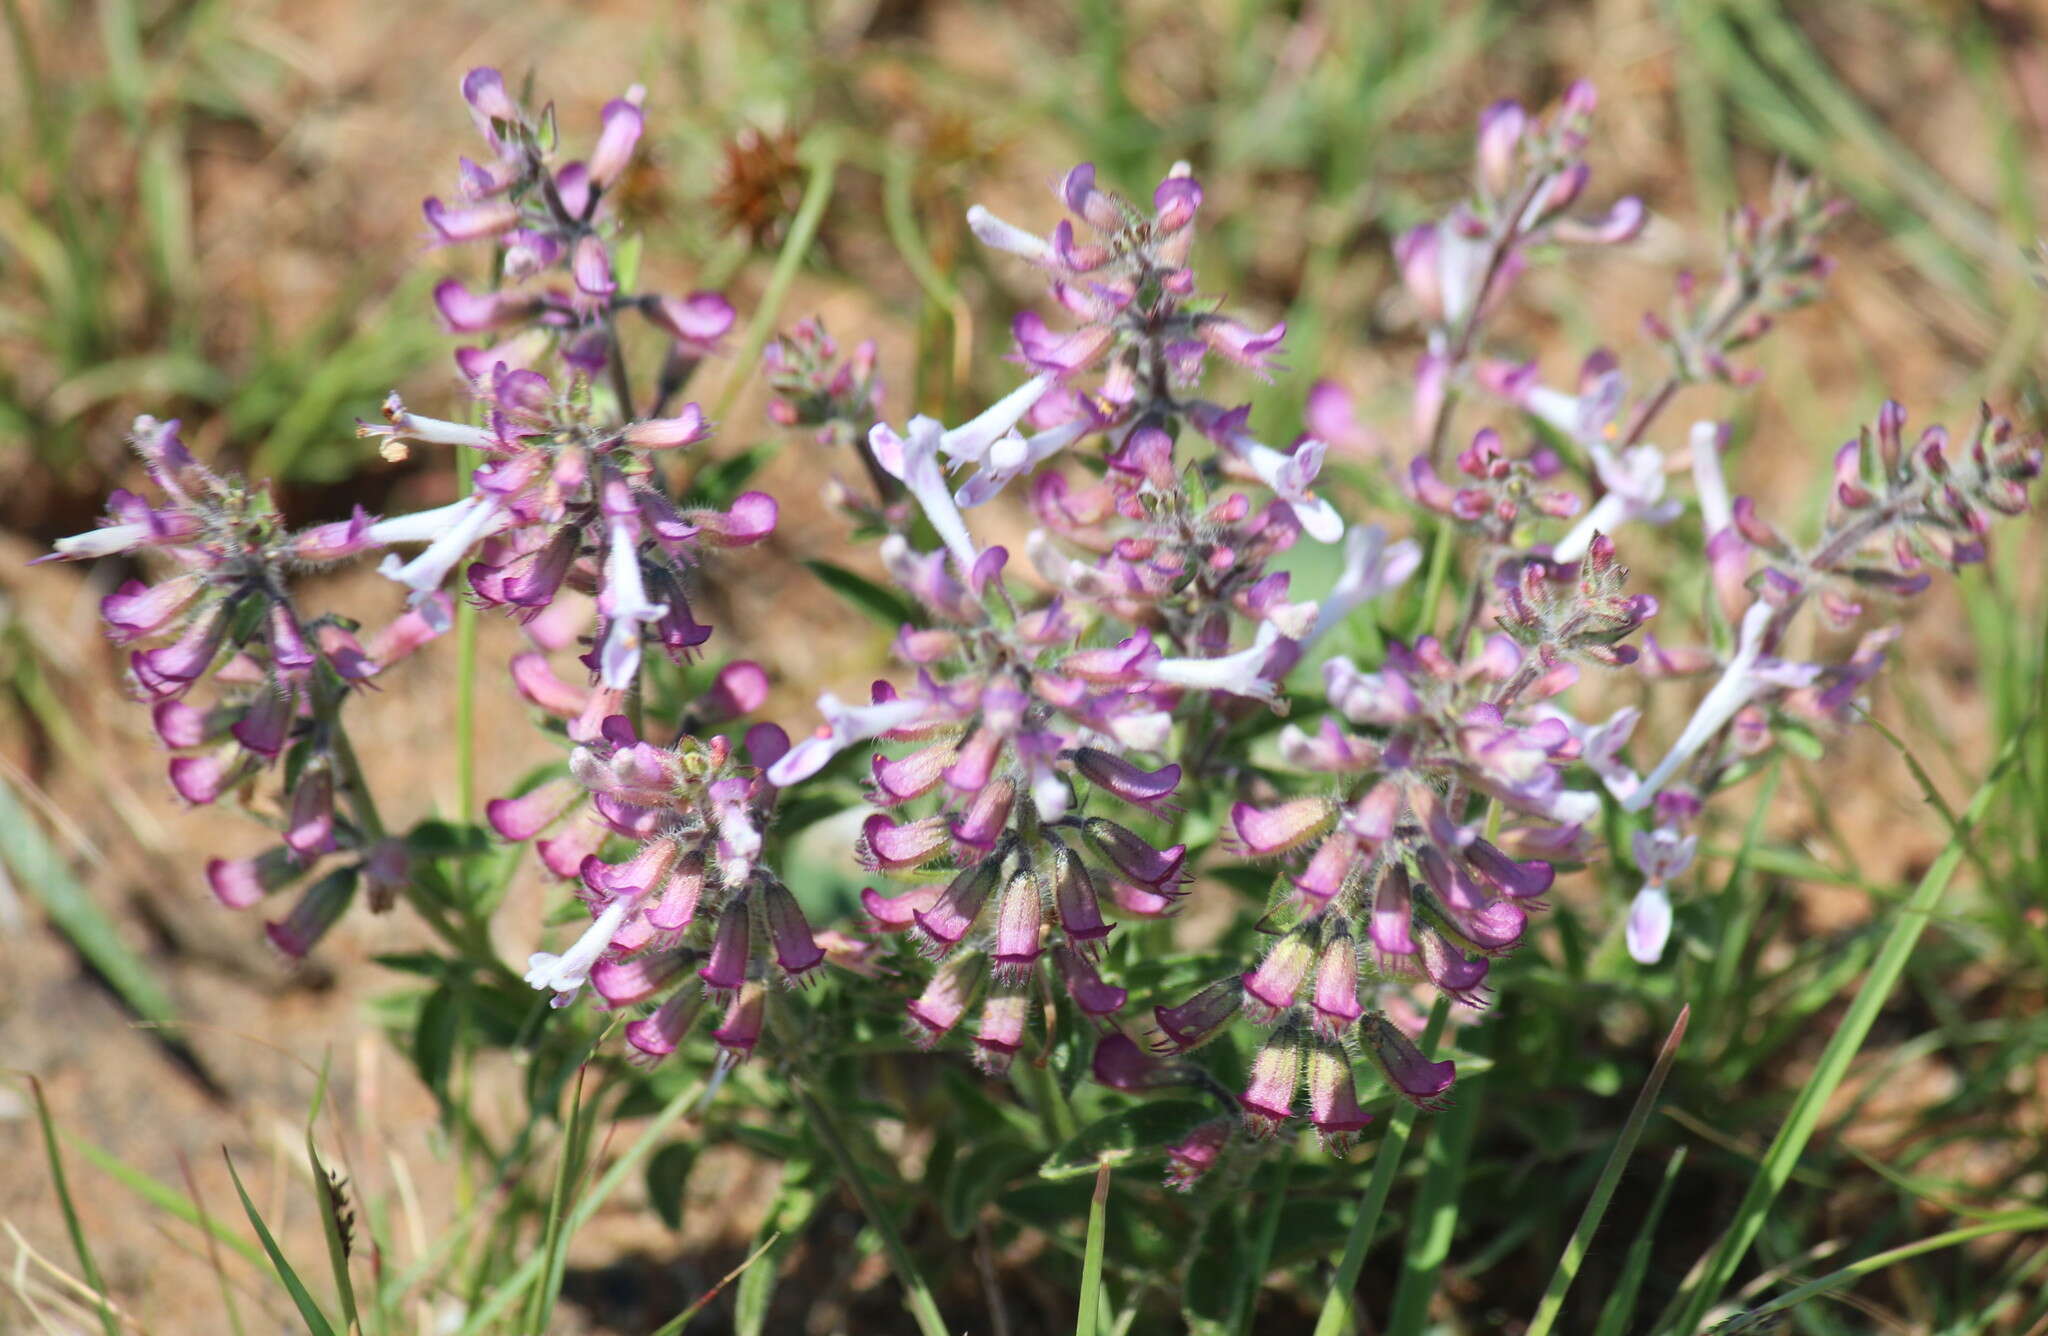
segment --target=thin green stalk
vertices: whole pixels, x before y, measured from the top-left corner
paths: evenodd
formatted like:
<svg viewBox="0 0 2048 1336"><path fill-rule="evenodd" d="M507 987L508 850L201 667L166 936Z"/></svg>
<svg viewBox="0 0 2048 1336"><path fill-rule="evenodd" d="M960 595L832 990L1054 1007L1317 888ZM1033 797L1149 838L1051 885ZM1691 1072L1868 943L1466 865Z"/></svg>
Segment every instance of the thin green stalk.
<svg viewBox="0 0 2048 1336"><path fill-rule="evenodd" d="M1427 1165L1410 1222L1401 1271L1386 1329L1390 1336L1420 1336L1427 1324L1429 1302L1440 1286L1460 1211L1465 1170L1482 1100L1467 1086L1458 1102L1436 1120L1426 1152Z"/></svg>
<svg viewBox="0 0 2048 1336"><path fill-rule="evenodd" d="M1976 792L1943 850L1900 911L1865 980L1846 1012L1764 1157L1730 1225L1695 1280L1678 1296L1659 1330L1689 1336L1730 1281L1759 1234L1775 1198L1789 1180L1829 1101L1875 1022L1943 892L1966 855L1970 834L1991 806L2022 743L2031 730L2031 720L2003 748L1989 778Z"/></svg>
<svg viewBox="0 0 2048 1336"><path fill-rule="evenodd" d="M1426 634L1433 625L1437 607L1448 576L1452 549L1456 544L1456 532L1452 521L1446 518L1439 521L1432 545L1429 565L1418 611L1411 632L1411 638Z"/></svg>
<svg viewBox="0 0 2048 1336"><path fill-rule="evenodd" d="M1416 1116L1415 1106L1401 1099L1389 1119L1388 1129L1375 1152L1373 1172L1326 1296L1313 1336L1343 1336L1353 1328L1353 1294L1365 1254L1371 1242ZM1440 996L1432 1010L1422 1045L1425 1055L1433 1052L1448 1013L1448 1001Z"/></svg>
<svg viewBox="0 0 2048 1336"><path fill-rule="evenodd" d="M714 1300L734 1280L745 1274L771 1250L783 1237L781 1231L776 1231L764 1242L757 1247L737 1266L720 1279L712 1288L654 1332L652 1336L678 1336L698 1314Z"/></svg>
<svg viewBox="0 0 2048 1336"><path fill-rule="evenodd" d="M85 1282L98 1299L98 1317L107 1336L119 1336L119 1327L107 1298L106 1291L68 1186L54 1125L40 1080L33 1075L24 1073L31 1090L54 1188Z"/></svg>
<svg viewBox="0 0 2048 1336"><path fill-rule="evenodd" d="M1075 1332L1075 1336L1096 1336L1101 1305L1101 1287L1106 1231L1106 1210L1112 1165L1106 1160L1100 1164L1091 1200Z"/></svg>
<svg viewBox="0 0 2048 1336"><path fill-rule="evenodd" d="M1688 1025L1691 1008L1682 1008L1643 1086L1524 1336L1547 1336L1562 1309L1563 1301L1588 1251L1592 1239L1653 1110Z"/></svg>
<svg viewBox="0 0 2048 1336"><path fill-rule="evenodd" d="M1243 1336L1249 1336L1256 1313L1263 1280L1269 1267L1294 1167L1298 1159L1298 1149L1293 1143L1284 1143L1277 1149L1281 1159L1275 1170L1259 1232L1254 1241L1245 1283L1241 1290L1243 1307L1235 1327Z"/></svg>
<svg viewBox="0 0 2048 1336"><path fill-rule="evenodd" d="M529 1297L527 1331L544 1332L549 1331L570 1235L563 1228L575 1182L580 1177L592 1111L583 1093L588 1067L578 1070L566 1132L545 1218L540 1254L545 1260L541 1284L534 1289Z"/></svg>
<svg viewBox="0 0 2048 1336"><path fill-rule="evenodd" d="M700 1096L703 1083L697 1082L678 1093L651 1120L634 1144L605 1172L569 1213L565 1235L573 1237L646 1157L669 1128ZM480 1336L503 1311L520 1299L539 1276L547 1259L538 1250L529 1252L514 1273L481 1302L473 1306L458 1336Z"/></svg>
<svg viewBox="0 0 2048 1336"><path fill-rule="evenodd" d="M1633 1318L1642 1283L1647 1274L1659 1224L1673 1189L1687 1157L1686 1147L1681 1146L1671 1156L1660 1184L1626 1257L1620 1278L1610 1291L1593 1336L1624 1336Z"/></svg>
<svg viewBox="0 0 2048 1336"><path fill-rule="evenodd" d="M732 364L735 369L723 389L712 416L723 422L760 359L761 353L775 326L783 303L799 269L809 251L833 193L837 167L843 151L835 135L823 135L809 144L811 164L805 192L759 303Z"/></svg>
<svg viewBox="0 0 2048 1336"><path fill-rule="evenodd" d="M1996 1234L2048 1228L2048 1210L2020 1210L1877 1253L1795 1288L1758 1309L1748 1311L1716 1329L1718 1336L1732 1336L1757 1329L1762 1320L1901 1261Z"/></svg>
<svg viewBox="0 0 2048 1336"><path fill-rule="evenodd" d="M930 1291L887 1211L883 1208L826 1108L816 1099L804 1078L793 1079L790 1084L812 1127L826 1146L841 1174L882 1243L893 1270L907 1294L910 1311L923 1336L948 1336L946 1327Z"/></svg>

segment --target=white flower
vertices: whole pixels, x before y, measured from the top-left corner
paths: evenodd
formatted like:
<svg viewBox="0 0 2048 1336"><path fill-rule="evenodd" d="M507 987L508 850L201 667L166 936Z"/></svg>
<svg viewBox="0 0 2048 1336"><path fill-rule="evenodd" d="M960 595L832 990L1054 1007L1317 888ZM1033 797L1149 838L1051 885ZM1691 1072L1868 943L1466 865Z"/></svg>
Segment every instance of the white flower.
<svg viewBox="0 0 2048 1336"><path fill-rule="evenodd" d="M1315 622L1303 640L1304 651L1348 617L1358 607L1392 591L1404 583L1420 565L1422 551L1412 539L1389 545L1385 529L1377 525L1353 526L1345 536L1343 571L1319 604Z"/></svg>
<svg viewBox="0 0 2048 1336"><path fill-rule="evenodd" d="M1094 425L1085 415L1062 425L1027 437L1013 433L999 438L989 446L980 461L980 469L955 493L958 504L969 509L993 498L1011 481L1028 473L1043 461L1085 435Z"/></svg>
<svg viewBox="0 0 2048 1336"><path fill-rule="evenodd" d="M429 541L429 546L411 561L402 564L395 554L388 554L378 568L378 573L410 588L409 602L418 605L440 589L450 569L481 539L508 526L512 518L497 502L473 495L447 507L375 523L365 532L372 543Z"/></svg>
<svg viewBox="0 0 2048 1336"><path fill-rule="evenodd" d="M1478 301L1493 244L1487 237L1469 236L1456 218L1447 221L1437 229L1437 267L1444 312L1444 323L1448 328L1457 326Z"/></svg>
<svg viewBox="0 0 2048 1336"><path fill-rule="evenodd" d="M829 691L819 697L818 708L825 721L818 732L798 742L765 773L769 783L784 788L820 771L837 753L846 747L922 720L934 708L927 702L907 697L864 706L849 706Z"/></svg>
<svg viewBox="0 0 2048 1336"><path fill-rule="evenodd" d="M1769 687L1795 688L1811 684L1820 671L1816 665L1791 663L1762 657L1762 640L1774 610L1761 601L1752 604L1741 621L1737 650L1720 677L1700 703L1666 756L1632 793L1622 800L1625 810L1638 811L1649 805L1680 767L1712 739L1751 700Z"/></svg>
<svg viewBox="0 0 2048 1336"><path fill-rule="evenodd" d="M1690 448L1693 476L1704 533L1710 537L1731 527L1733 522L1730 496L1721 464L1719 425L1711 420L1694 423L1690 435Z"/></svg>
<svg viewBox="0 0 2048 1336"><path fill-rule="evenodd" d="M1566 563L1583 558L1595 534L1613 534L1621 525L1639 520L1663 525L1683 510L1679 502L1662 500L1665 487L1664 456L1654 444L1630 447L1617 456L1600 446L1590 448L1595 468L1607 491L1553 548L1553 559Z"/></svg>
<svg viewBox="0 0 2048 1336"><path fill-rule="evenodd" d="M1116 716L1108 722L1109 733L1118 743L1131 750L1156 752L1164 750L1169 744L1172 727L1172 716L1166 711L1147 711Z"/></svg>
<svg viewBox="0 0 2048 1336"><path fill-rule="evenodd" d="M1663 885L1651 882L1641 888L1633 901L1626 931L1627 946L1632 958L1642 965L1654 965L1660 960L1669 936L1673 918L1671 905Z"/></svg>
<svg viewBox="0 0 2048 1336"><path fill-rule="evenodd" d="M537 951L529 957L529 968L524 977L525 981L537 990L553 990L557 995L552 1005L566 1005L587 981L589 972L601 957L640 898L639 894L629 895L622 894L615 897L569 949L561 955Z"/></svg>
<svg viewBox="0 0 2048 1336"><path fill-rule="evenodd" d="M1040 376L1024 383L973 420L949 430L933 418L921 415L912 418L901 436L885 423L877 423L870 431L870 447L880 467L904 484L958 564L963 579L972 571L979 556L948 484L941 454L960 461L981 462L1051 385L1050 377Z"/></svg>
<svg viewBox="0 0 2048 1336"><path fill-rule="evenodd" d="M642 640L640 626L668 615L668 605L648 601L637 550L639 536L635 525L615 519L610 522L600 607L608 619L608 632L599 658L603 685L619 691L631 686L640 669Z"/></svg>
<svg viewBox="0 0 2048 1336"><path fill-rule="evenodd" d="M1269 701L1275 695L1277 684L1261 675L1281 635L1279 627L1267 620L1260 623L1253 645L1236 653L1212 658L1164 658L1153 664L1148 675L1152 680L1171 685L1196 689L1220 691Z"/></svg>
<svg viewBox="0 0 2048 1336"><path fill-rule="evenodd" d="M1004 221L977 203L967 210L966 219L975 236L985 244L1021 256L1034 262L1046 262L1052 258L1052 248L1046 240L1022 228Z"/></svg>
<svg viewBox="0 0 2048 1336"><path fill-rule="evenodd" d="M80 559L91 559L126 551L152 537L152 528L149 524L132 523L106 526L55 541L52 545L54 551L66 557Z"/></svg>

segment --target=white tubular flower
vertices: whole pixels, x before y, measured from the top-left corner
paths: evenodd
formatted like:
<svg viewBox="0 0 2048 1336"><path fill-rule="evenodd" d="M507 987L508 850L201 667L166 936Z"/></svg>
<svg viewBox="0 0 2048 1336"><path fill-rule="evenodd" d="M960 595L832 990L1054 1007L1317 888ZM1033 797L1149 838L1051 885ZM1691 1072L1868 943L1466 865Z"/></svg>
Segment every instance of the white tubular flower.
<svg viewBox="0 0 2048 1336"><path fill-rule="evenodd" d="M933 707L923 700L904 698L863 706L849 706L829 691L820 696L817 704L824 722L814 734L799 741L765 773L769 783L784 788L820 771L837 753L846 747L922 720Z"/></svg>
<svg viewBox="0 0 2048 1336"><path fill-rule="evenodd" d="M106 526L57 540L52 545L53 551L67 558L84 560L98 558L128 550L152 537L153 531L149 524L130 523Z"/></svg>
<svg viewBox="0 0 2048 1336"><path fill-rule="evenodd" d="M1448 220L1437 229L1437 267L1446 327L1456 327L1473 308L1479 299L1491 248L1487 238L1468 236L1455 220Z"/></svg>
<svg viewBox="0 0 2048 1336"><path fill-rule="evenodd" d="M1731 527L1733 522L1731 500L1720 458L1720 425L1711 421L1699 421L1692 426L1689 440L1693 476L1704 533L1710 537Z"/></svg>
<svg viewBox="0 0 2048 1336"><path fill-rule="evenodd" d="M1021 256L1036 263L1049 262L1053 254L1050 244L1039 236L998 217L979 204L975 204L967 210L966 219L973 234L986 245Z"/></svg>
<svg viewBox="0 0 2048 1336"><path fill-rule="evenodd" d="M1668 883L1690 868L1697 848L1697 835L1680 835L1676 829L1661 826L1653 832L1636 831L1631 839L1635 862L1647 879L1632 903L1626 935L1630 954L1639 964L1650 965L1660 961L1672 926L1672 911L1666 888Z"/></svg>
<svg viewBox="0 0 2048 1336"><path fill-rule="evenodd" d="M1039 375L1025 381L972 420L950 429L942 429L939 444L939 450L956 463L979 462L985 459L994 443L1009 434L1052 385L1054 379L1048 375Z"/></svg>
<svg viewBox="0 0 2048 1336"><path fill-rule="evenodd" d="M495 501L473 496L448 506L371 525L366 536L374 543L428 541L429 547L409 562L401 563L395 554L387 554L377 572L410 588L409 602L417 606L440 589L449 571L479 540L509 525L511 517Z"/></svg>
<svg viewBox="0 0 2048 1336"><path fill-rule="evenodd" d="M876 423L869 434L870 448L881 468L902 483L925 514L947 550L954 556L963 579L973 570L979 555L953 496L939 458L942 428L933 418L918 416L909 420L907 437L900 436L885 423Z"/></svg>
<svg viewBox="0 0 2048 1336"><path fill-rule="evenodd" d="M1762 658L1762 640L1774 609L1758 601L1745 612L1740 627L1737 650L1720 677L1700 703L1666 756L1632 793L1622 800L1625 810L1638 811L1649 805L1674 774L1759 694L1770 687L1797 687L1811 684L1820 670L1815 666Z"/></svg>
<svg viewBox="0 0 2048 1336"><path fill-rule="evenodd" d="M1094 426L1085 416L1027 438L1013 433L997 439L981 457L979 470L955 493L959 506L973 508L991 499L1013 480L1030 472L1039 464L1086 434Z"/></svg>
<svg viewBox="0 0 2048 1336"><path fill-rule="evenodd" d="M622 894L616 896L569 949L561 955L537 951L529 957L529 968L523 979L537 990L552 990L556 995L551 1002L556 1007L567 1005L587 981L590 969L597 963L641 897Z"/></svg>
<svg viewBox="0 0 2048 1336"><path fill-rule="evenodd" d="M1277 684L1261 675L1281 636L1281 630L1270 621L1260 622L1253 645L1233 654L1210 658L1164 658L1152 665L1149 675L1152 680L1165 684L1195 689L1217 691L1270 701L1276 693Z"/></svg>
<svg viewBox="0 0 2048 1336"><path fill-rule="evenodd" d="M600 656L601 677L605 686L619 691L631 687L642 661L641 626L667 615L669 609L666 603L654 603L648 600L638 555L638 532L633 524L616 519L610 522L600 609L608 618L607 634Z"/></svg>
<svg viewBox="0 0 2048 1336"><path fill-rule="evenodd" d="M1669 936L1673 919L1672 907L1664 887L1657 883L1646 883L1633 899L1626 929L1626 942L1631 957L1641 965L1654 965L1661 959Z"/></svg>
<svg viewBox="0 0 2048 1336"><path fill-rule="evenodd" d="M1407 538L1389 546L1385 529L1377 525L1353 526L1345 536L1343 571L1319 604L1315 622L1302 642L1304 652L1358 608L1400 587L1419 566L1423 555L1418 544Z"/></svg>
<svg viewBox="0 0 2048 1336"><path fill-rule="evenodd" d="M1683 510L1679 502L1662 500L1665 487L1664 456L1655 445L1629 447L1617 457L1603 448L1592 451L1596 470L1607 491L1553 548L1553 559L1563 562L1577 561L1584 556L1595 533L1614 534L1621 525L1639 520L1657 524L1667 523Z"/></svg>
<svg viewBox="0 0 2048 1336"><path fill-rule="evenodd" d="M870 429L869 445L880 467L905 485L959 565L960 576L967 578L979 556L953 496L941 455L958 461L986 462L997 442L1005 437L1052 383L1050 377L1040 376L1027 381L977 417L949 431L933 418L921 415L911 418L903 436L883 422ZM1016 452L1005 451L1006 463Z"/></svg>

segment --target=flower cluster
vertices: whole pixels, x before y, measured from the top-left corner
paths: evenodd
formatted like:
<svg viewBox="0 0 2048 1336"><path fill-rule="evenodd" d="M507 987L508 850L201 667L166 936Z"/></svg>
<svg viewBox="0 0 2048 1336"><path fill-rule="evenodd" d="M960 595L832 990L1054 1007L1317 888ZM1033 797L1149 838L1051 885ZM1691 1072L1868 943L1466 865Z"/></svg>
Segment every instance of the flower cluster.
<svg viewBox="0 0 2048 1336"><path fill-rule="evenodd" d="M385 833L341 721L356 688L451 624L453 577L475 604L516 616L534 647L511 660L514 688L569 744L565 775L489 803L488 824L576 894L574 941L530 955L524 981L562 1006L592 988L602 1009L633 1009L624 1037L639 1062L665 1058L708 1013L723 1063L746 1058L828 960L861 967L879 946L816 930L781 874L778 817L850 800L849 769L867 781L852 858L878 881L860 896L870 926L935 962L905 1009L919 1044L940 1044L978 1007L971 1048L998 1075L1032 1042L1093 1041L1095 1081L1127 1094L1190 1087L1231 1107L1164 1148L1178 1188L1300 1112L1339 1151L1367 1124L1359 1065L1426 1109L1450 1097L1455 1061L1421 1051L1419 996L1481 1010L1561 872L1625 858L1642 882L1619 936L1639 963L1656 964L1691 912L1680 900L1712 799L1790 733L1847 724L1901 629L1882 605L1926 588L1932 567L1981 563L1994 519L2023 510L2042 451L1987 409L1965 442L1933 427L1909 444L1897 404L1836 453L1827 512L1812 543L1791 539L1723 476L1733 432L1708 418L1667 449L1655 432L1680 391L1736 391L1755 378L1735 357L1818 290L1831 205L1809 184L1781 177L1764 209L1737 211L1716 281L1680 277L1672 304L1642 326L1656 377L1632 391L1625 351L1589 350L1567 391L1492 328L1518 277L1561 244L1622 244L1646 219L1633 198L1582 219L1592 89L1575 84L1545 117L1504 101L1483 112L1469 197L1393 242L1402 285L1425 332L1405 452L1334 384L1311 391L1303 434L1281 447L1251 433L1252 406L1206 397L1213 355L1261 379L1277 368L1286 326L1246 324L1199 295L1190 261L1204 191L1182 163L1138 205L1075 166L1055 190L1070 215L1043 235L971 209L972 232L1046 276L1062 327L1027 309L1010 331L1024 377L967 422L886 419L875 342L842 348L808 319L765 350L771 423L859 453L874 496L832 492L910 608L891 646L902 672L850 700L826 691L808 734L757 721L770 676L751 661L677 674L708 642L690 600L706 556L768 538L780 507L760 491L687 505L667 461L707 446L713 425L681 393L735 321L723 297L626 292L611 198L644 133L641 89L608 104L588 157L559 161L554 109L529 110L486 68L462 83L488 152L424 215L444 242L490 241L498 259L483 291L449 279L436 292L471 406L428 418L393 396L368 436L393 460L420 444L471 452L468 493L442 507L291 530L262 491L197 465L170 425L140 420L135 443L163 502L116 492L104 527L57 544L60 558L132 556L173 566L158 583L126 582L102 604L189 801L210 802L283 772L279 847L209 869L221 900L245 906L340 854L270 934L300 956L365 885L379 908L409 887L406 839ZM1218 978L1127 968L1196 886L1211 845L1276 867L1261 949ZM292 575L375 551L409 605L365 643L347 620L297 610ZM1436 544L1426 582L1420 544L1345 516L1323 475L1331 451L1384 467ZM1653 694L1702 688L1684 724L1647 771L1629 758L1642 704L1588 717L1589 678ZM1704 570L1696 644L1663 604L1621 564L1696 538ZM1014 483L1028 502L1027 573L968 518ZM1241 1020L1260 1032L1248 1072L1213 1075L1196 1051ZM620 325L631 311L660 337L656 383L638 397ZM1287 567L1305 538L1335 560L1328 587L1300 589ZM485 923L427 915L459 951L482 949ZM1794 638L1808 608L1822 632L1864 631L1846 655L1826 636ZM551 652L575 650L584 672L558 677ZM1152 1053L1125 1011L1150 1015Z"/></svg>
<svg viewBox="0 0 2048 1336"><path fill-rule="evenodd" d="M654 1063L674 1051L706 1003L723 1004L723 1019L711 1036L730 1060L744 1060L761 1038L768 987L805 981L827 958L792 893L761 860L764 831L780 792L763 773L787 752L788 736L773 724L757 724L743 736L744 764L726 736L683 737L666 749L640 739L624 715L610 715L570 759L571 778L488 804L487 817L501 838L537 841L541 859L556 875L573 879L592 922L566 951L533 953L525 980L563 1006L589 984L609 1007L647 1007L650 1013L626 1026L625 1039L641 1060ZM694 721L707 727L759 706L766 678L756 664L730 664L693 711ZM607 838L631 842L633 851L621 862L599 857Z"/></svg>
<svg viewBox="0 0 2048 1336"><path fill-rule="evenodd" d="M269 925L271 939L290 956L303 956L345 907L360 880L368 880L373 906L387 908L405 873L405 853L370 819L350 820L336 812L337 789L358 783L337 716L348 693L432 638L446 623L446 599L405 613L363 645L350 621L330 616L307 622L293 601L289 579L298 570L329 564L365 549L376 523L359 509L350 520L294 531L285 524L266 491L199 465L179 437L178 424L142 417L136 423L131 442L164 499L160 505L123 490L111 496L107 525L56 543L55 557L78 560L126 555L164 560L176 570L153 584L129 579L100 603L106 634L118 646L170 642L130 651L130 681L137 696L149 703L156 734L175 755L167 766L171 785L186 802L205 805L252 786L282 760L287 787L278 846L252 859L214 859L208 877L221 902L242 909L301 879L327 854L346 852L353 860L314 884L285 918ZM203 681L218 691L211 705L195 705L190 696Z"/></svg>
<svg viewBox="0 0 2048 1336"><path fill-rule="evenodd" d="M472 379L481 379L501 360L518 369L552 346L570 368L592 377L624 370L616 316L633 310L670 341L656 393L656 412L685 381L700 359L716 350L736 318L730 304L717 293L700 292L679 296L621 293L605 207L607 194L628 168L644 130L644 90L637 85L603 107L601 130L588 158L557 163L558 132L552 103L535 114L511 96L499 71L480 67L464 77L461 90L490 153L484 165L462 158L457 193L452 202L430 196L421 209L441 243L492 242L500 249L502 282L477 292L450 278L435 289L435 304L452 332L509 334L508 347L464 351L458 359ZM629 396L616 405L622 418L633 415Z"/></svg>

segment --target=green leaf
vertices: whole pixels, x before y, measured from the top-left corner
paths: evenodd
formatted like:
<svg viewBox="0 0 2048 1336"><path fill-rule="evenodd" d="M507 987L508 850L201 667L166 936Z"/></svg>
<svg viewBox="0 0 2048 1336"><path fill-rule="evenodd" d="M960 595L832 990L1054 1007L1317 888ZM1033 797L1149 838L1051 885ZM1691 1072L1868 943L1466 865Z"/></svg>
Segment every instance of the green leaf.
<svg viewBox="0 0 2048 1336"><path fill-rule="evenodd" d="M807 559L802 563L824 584L848 603L892 632L903 625L917 620L910 603L903 596L837 564L820 559Z"/></svg>
<svg viewBox="0 0 2048 1336"><path fill-rule="evenodd" d="M1223 1336L1230 1331L1249 1281L1249 1246L1237 1208L1239 1201L1235 1195L1216 1202L1187 1261L1181 1293L1182 1310L1191 1336Z"/></svg>
<svg viewBox="0 0 2048 1336"><path fill-rule="evenodd" d="M1648 1120L1690 1021L1690 1007L1682 1008L1642 1088L1533 1317L1525 1336L1547 1336L1562 1308L1565 1297L1586 1255L1593 1237Z"/></svg>
<svg viewBox="0 0 2048 1336"><path fill-rule="evenodd" d="M22 889L40 903L53 925L139 1017L161 1026L173 1026L179 1021L172 1000L140 957L127 947L115 923L96 903L44 835L5 779L0 777L0 858Z"/></svg>
<svg viewBox="0 0 2048 1336"><path fill-rule="evenodd" d="M53 1120L39 1080L31 1074L27 1078L36 1108L46 1158L61 1211L86 1283L98 1300L98 1315L107 1336L119 1336L119 1329L106 1295L106 1291L70 1193L59 1149Z"/></svg>
<svg viewBox="0 0 2048 1336"><path fill-rule="evenodd" d="M263 1249L298 1310L311 1336L335 1336L334 1328L284 1256L246 1191L231 1158L224 1149L223 1154L236 1190L246 1215L256 1232Z"/></svg>
<svg viewBox="0 0 2048 1336"><path fill-rule="evenodd" d="M412 1057L423 1083L439 1098L445 1101L464 1009L455 986L444 984L427 995L420 1008L413 1034Z"/></svg>
<svg viewBox="0 0 2048 1336"><path fill-rule="evenodd" d="M1950 840L1901 907L1870 971L1839 1023L1754 1175L1729 1227L1659 1323L1659 1331L1689 1333L1697 1329L1708 1308L1718 1299L1758 1236L1776 1198L1791 1177L1832 1096L1872 1028L1942 894L1970 848L1971 834L1991 805L2033 724L2031 718L2007 741L1991 773L1955 824Z"/></svg>
<svg viewBox="0 0 2048 1336"><path fill-rule="evenodd" d="M1029 1172L1038 1159L1037 1153L1029 1148L1000 1142L994 1142L976 1147L957 1159L947 1180L941 1202L942 1216L949 1233L955 1238L963 1238L971 1232L982 1207L999 1196L1008 1185Z"/></svg>
<svg viewBox="0 0 2048 1336"><path fill-rule="evenodd" d="M666 1225L673 1230L680 1230L683 1219L683 1199L688 1176L696 1158L696 1148L690 1143L678 1142L664 1147L650 1158L645 1173L647 1191L651 1203Z"/></svg>
<svg viewBox="0 0 2048 1336"><path fill-rule="evenodd" d="M1056 1180L1096 1173L1100 1164L1119 1165L1145 1153L1158 1151L1210 1115L1209 1106L1193 1100L1152 1101L1126 1108L1089 1124L1048 1156L1039 1168L1040 1176Z"/></svg>

